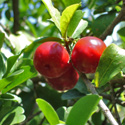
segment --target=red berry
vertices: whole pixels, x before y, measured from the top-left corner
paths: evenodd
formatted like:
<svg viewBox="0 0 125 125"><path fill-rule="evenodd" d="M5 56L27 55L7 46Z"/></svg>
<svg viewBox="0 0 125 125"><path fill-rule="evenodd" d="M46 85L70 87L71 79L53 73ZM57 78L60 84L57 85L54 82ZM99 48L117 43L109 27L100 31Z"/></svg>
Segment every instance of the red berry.
<svg viewBox="0 0 125 125"><path fill-rule="evenodd" d="M69 59L69 55L67 51L61 44L57 42L50 41L48 42L42 43L36 50L35 54L34 55L34 65L37 71L41 74L46 77L52 78L61 76L63 73L67 71L67 68L69 64L68 63Z"/></svg>
<svg viewBox="0 0 125 125"><path fill-rule="evenodd" d="M79 40L78 41L73 49L71 57L72 62L75 67L79 72L88 73L93 73L95 72L99 62L101 56L106 47L105 43L100 39L95 37L89 36L88 37L84 37Z"/></svg>
<svg viewBox="0 0 125 125"><path fill-rule="evenodd" d="M69 66L69 69L61 76L57 78L47 78L48 84L53 88L57 90L63 91L66 90L72 89L76 84L79 78L79 75L72 65L71 63Z"/></svg>

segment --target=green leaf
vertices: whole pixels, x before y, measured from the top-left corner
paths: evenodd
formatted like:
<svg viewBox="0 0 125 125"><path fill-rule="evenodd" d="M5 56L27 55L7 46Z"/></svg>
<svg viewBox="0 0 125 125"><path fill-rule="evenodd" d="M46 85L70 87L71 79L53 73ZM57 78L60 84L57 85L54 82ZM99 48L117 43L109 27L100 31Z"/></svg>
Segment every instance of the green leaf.
<svg viewBox="0 0 125 125"><path fill-rule="evenodd" d="M0 80L2 78L6 70L5 62L4 59L3 54L4 53L0 52L0 68L1 66L0 71Z"/></svg>
<svg viewBox="0 0 125 125"><path fill-rule="evenodd" d="M73 4L80 3L82 1L80 0L62 0L62 1L66 7Z"/></svg>
<svg viewBox="0 0 125 125"><path fill-rule="evenodd" d="M33 67L29 66L22 66L21 69L15 72L10 76L2 79L1 81L0 79L0 92L2 89L2 93L6 93L8 91L24 82L29 79L36 76L37 73L34 67L32 66Z"/></svg>
<svg viewBox="0 0 125 125"><path fill-rule="evenodd" d="M25 115L22 113L24 113L24 109L22 107L18 106L21 101L21 97L20 99L18 96L8 93L6 94L4 94L0 96L0 125L12 125L17 124L25 120Z"/></svg>
<svg viewBox="0 0 125 125"><path fill-rule="evenodd" d="M121 49L121 48L114 44L112 44L106 48L102 55L100 59L99 64L96 71L95 76L95 83L97 87L100 87L104 85L109 81L121 71L125 66L125 50Z"/></svg>
<svg viewBox="0 0 125 125"><path fill-rule="evenodd" d="M53 21L59 30L60 30L60 12L52 5L52 1L50 0L42 0L46 7L49 12L49 13L51 16Z"/></svg>
<svg viewBox="0 0 125 125"><path fill-rule="evenodd" d="M125 27L124 27L119 30L117 31L119 32L117 32L123 41L125 42Z"/></svg>
<svg viewBox="0 0 125 125"><path fill-rule="evenodd" d="M92 30L95 36L98 36L96 37L100 36L111 23L114 19L115 17L115 13L109 13L107 14L103 14L95 19L92 24Z"/></svg>
<svg viewBox="0 0 125 125"><path fill-rule="evenodd" d="M81 4L74 4L69 6L63 11L60 21L60 25L61 33L63 38L67 38L66 37L67 33L66 35L68 27L71 20L75 12L80 5Z"/></svg>
<svg viewBox="0 0 125 125"><path fill-rule="evenodd" d="M21 53L20 54L12 56L7 59L7 68L6 72L3 77L6 77L10 72L12 68L17 60Z"/></svg>
<svg viewBox="0 0 125 125"><path fill-rule="evenodd" d="M36 30L33 24L31 23L27 20L25 20L26 24L29 26L30 30L36 38L38 37L37 34Z"/></svg>
<svg viewBox="0 0 125 125"><path fill-rule="evenodd" d="M77 10L74 14L69 24L67 32L67 33L70 38L78 25L81 19L83 18L84 12L81 11L83 10Z"/></svg>
<svg viewBox="0 0 125 125"><path fill-rule="evenodd" d="M2 46L4 41L5 35L4 33L0 32L0 49Z"/></svg>
<svg viewBox="0 0 125 125"><path fill-rule="evenodd" d="M39 107L43 113L50 124L51 125L55 125L60 123L59 120L59 118L56 112L53 108L49 103L42 99L36 99L36 101Z"/></svg>
<svg viewBox="0 0 125 125"><path fill-rule="evenodd" d="M21 103L22 99L21 101L21 98L16 95L15 95L11 93L8 93L0 95L0 100L10 101L14 101L20 103Z"/></svg>
<svg viewBox="0 0 125 125"><path fill-rule="evenodd" d="M87 26L88 24L88 22L84 20L81 19L81 20L78 25L73 34L72 33L72 38L75 38L79 36Z"/></svg>
<svg viewBox="0 0 125 125"><path fill-rule="evenodd" d="M95 110L96 106L98 105L99 101L101 98L99 96L95 95L88 95L84 97L79 99L74 105L69 114L66 122L67 125L83 125L87 122L89 118Z"/></svg>

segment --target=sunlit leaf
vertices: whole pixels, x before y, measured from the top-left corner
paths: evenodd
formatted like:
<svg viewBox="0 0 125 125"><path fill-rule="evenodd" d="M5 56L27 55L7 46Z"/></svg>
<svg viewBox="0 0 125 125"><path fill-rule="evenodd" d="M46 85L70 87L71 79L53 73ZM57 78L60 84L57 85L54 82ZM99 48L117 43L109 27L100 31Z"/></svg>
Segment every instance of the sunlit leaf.
<svg viewBox="0 0 125 125"><path fill-rule="evenodd" d="M39 107L43 113L50 124L50 125L54 125L59 124L59 118L56 112L50 104L46 101L42 99L37 99L36 101Z"/></svg>
<svg viewBox="0 0 125 125"><path fill-rule="evenodd" d="M53 21L59 30L60 30L60 13L53 5L51 0L42 0L46 7L49 12L49 13L51 16Z"/></svg>
<svg viewBox="0 0 125 125"><path fill-rule="evenodd" d="M67 125L83 125L87 122L89 118L93 113L94 112L97 105L98 105L99 101L101 98L99 96L95 95L88 95L84 97L79 99L74 105L69 114L66 122Z"/></svg>
<svg viewBox="0 0 125 125"><path fill-rule="evenodd" d="M63 11L60 21L60 25L61 33L63 38L67 38L66 37L67 33L66 35L68 27L71 20L75 12L80 5L81 4L74 4L69 6Z"/></svg>
<svg viewBox="0 0 125 125"><path fill-rule="evenodd" d="M109 81L121 71L125 66L125 50L123 49L122 49L116 45L114 44L112 44L106 48L102 55L98 66L95 74L95 83L97 87L100 87L104 85Z"/></svg>

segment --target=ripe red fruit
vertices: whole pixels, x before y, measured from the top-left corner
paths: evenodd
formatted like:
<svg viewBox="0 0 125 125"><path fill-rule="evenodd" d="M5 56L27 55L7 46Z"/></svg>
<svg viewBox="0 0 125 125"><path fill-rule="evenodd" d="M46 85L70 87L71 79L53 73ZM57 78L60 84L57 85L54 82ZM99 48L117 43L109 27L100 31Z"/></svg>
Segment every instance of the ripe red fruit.
<svg viewBox="0 0 125 125"><path fill-rule="evenodd" d="M79 78L79 75L72 65L71 63L69 66L69 69L61 76L57 78L47 78L48 84L53 88L57 90L63 91L66 90L72 89L76 84Z"/></svg>
<svg viewBox="0 0 125 125"><path fill-rule="evenodd" d="M33 62L34 60L34 65L37 71L41 74L46 77L52 78L61 76L63 73L67 71L67 68L69 64L68 63L69 59L69 55L67 51L61 44L57 42L50 41L48 42L43 43L36 49L36 53L35 51Z"/></svg>
<svg viewBox="0 0 125 125"><path fill-rule="evenodd" d="M105 43L100 39L96 37L88 36L89 37L84 37L79 40L78 41L73 49L71 57L72 62L75 67L79 72L88 73L93 73L95 72L99 62L101 56L106 47Z"/></svg>

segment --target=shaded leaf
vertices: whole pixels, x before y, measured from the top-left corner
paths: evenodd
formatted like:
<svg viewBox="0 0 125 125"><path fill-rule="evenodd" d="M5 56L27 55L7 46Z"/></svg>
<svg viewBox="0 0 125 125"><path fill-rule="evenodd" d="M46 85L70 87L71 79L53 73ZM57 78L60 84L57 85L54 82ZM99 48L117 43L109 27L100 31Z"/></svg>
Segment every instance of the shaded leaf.
<svg viewBox="0 0 125 125"><path fill-rule="evenodd" d="M2 78L6 70L5 62L4 59L3 54L4 53L0 52L0 80Z"/></svg>
<svg viewBox="0 0 125 125"><path fill-rule="evenodd" d="M4 33L0 32L0 49L2 46L4 41L5 35Z"/></svg>
<svg viewBox="0 0 125 125"><path fill-rule="evenodd" d="M74 105L69 114L66 122L67 125L83 125L87 122L89 118L95 110L96 106L98 105L99 101L101 98L99 96L95 95L88 95L84 97L79 99Z"/></svg>
<svg viewBox="0 0 125 125"><path fill-rule="evenodd" d="M96 37L100 36L111 23L114 19L115 17L115 13L107 13L109 14L104 14L98 17L93 21L92 26L92 30L95 36L98 36Z"/></svg>
<svg viewBox="0 0 125 125"><path fill-rule="evenodd" d="M69 6L63 11L60 21L60 25L61 33L63 38L67 38L66 37L67 33L66 35L68 27L71 20L75 12L80 5L81 4L74 4Z"/></svg>
<svg viewBox="0 0 125 125"><path fill-rule="evenodd" d="M109 81L121 71L125 66L125 50L121 49L121 48L114 44L112 44L106 48L102 55L100 59L99 64L96 71L95 76L95 83L97 87L100 87L104 85Z"/></svg>
<svg viewBox="0 0 125 125"><path fill-rule="evenodd" d="M119 31L118 29L118 33L122 40L125 42L125 27L121 28Z"/></svg>
<svg viewBox="0 0 125 125"><path fill-rule="evenodd" d="M36 99L36 101L39 107L43 113L50 124L50 125L54 125L59 124L59 118L56 112L53 108L49 103L42 99Z"/></svg>

